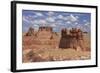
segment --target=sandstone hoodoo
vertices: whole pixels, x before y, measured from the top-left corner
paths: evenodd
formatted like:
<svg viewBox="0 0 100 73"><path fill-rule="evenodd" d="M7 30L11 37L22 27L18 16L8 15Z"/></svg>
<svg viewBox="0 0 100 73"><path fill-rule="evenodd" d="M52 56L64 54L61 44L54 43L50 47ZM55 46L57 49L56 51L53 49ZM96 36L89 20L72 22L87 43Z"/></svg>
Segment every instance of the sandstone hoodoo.
<svg viewBox="0 0 100 73"><path fill-rule="evenodd" d="M78 47L80 47L82 51L83 50L87 47L84 46L84 34L86 34L86 32L84 32L80 29L76 28L71 28L73 29L68 30L65 28L61 30L61 37L60 41L59 48L72 48L76 50L77 50Z"/></svg>
<svg viewBox="0 0 100 73"><path fill-rule="evenodd" d="M26 36L30 36L34 35L34 30L31 26L26 34Z"/></svg>

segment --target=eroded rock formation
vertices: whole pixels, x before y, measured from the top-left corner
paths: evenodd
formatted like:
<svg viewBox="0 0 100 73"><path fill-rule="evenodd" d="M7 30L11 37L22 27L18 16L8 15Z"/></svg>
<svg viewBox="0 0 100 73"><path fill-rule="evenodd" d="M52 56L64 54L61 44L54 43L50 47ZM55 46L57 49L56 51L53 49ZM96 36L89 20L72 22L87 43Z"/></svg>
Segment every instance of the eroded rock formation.
<svg viewBox="0 0 100 73"><path fill-rule="evenodd" d="M28 46L33 46L30 48L35 48L33 47L38 48L64 48L62 49L72 48L76 50L77 50L78 47L80 47L83 51L85 47L84 44L84 33L81 29L75 28L73 28L69 30L65 28L64 27L61 31L61 38L60 35L57 34L57 32L53 32L53 28L51 27L46 27L42 26L44 27L39 27L39 30L37 32L35 31L34 30L31 26L26 34L26 36L32 36L30 37L29 37L26 39L24 41L28 39L30 39L26 42L25 41L24 44L26 43L27 46L28 43Z"/></svg>
<svg viewBox="0 0 100 73"><path fill-rule="evenodd" d="M76 50L77 50L77 47L80 47L83 51L85 47L84 44L84 34L83 36L84 32L80 29L76 28L73 28L69 30L65 29L62 29L61 32L61 37L59 45L59 48L72 48Z"/></svg>

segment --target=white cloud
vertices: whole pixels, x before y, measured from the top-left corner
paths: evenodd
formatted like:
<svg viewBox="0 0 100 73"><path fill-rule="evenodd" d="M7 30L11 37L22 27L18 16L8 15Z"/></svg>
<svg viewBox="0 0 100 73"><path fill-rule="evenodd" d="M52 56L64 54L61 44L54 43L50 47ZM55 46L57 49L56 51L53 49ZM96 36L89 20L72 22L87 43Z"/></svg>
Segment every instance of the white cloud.
<svg viewBox="0 0 100 73"><path fill-rule="evenodd" d="M74 22L78 21L79 16L78 18L78 16L73 16L75 15L71 14L70 15L65 17L64 20L72 22Z"/></svg>
<svg viewBox="0 0 100 73"><path fill-rule="evenodd" d="M78 16L74 16L78 19L80 17Z"/></svg>
<svg viewBox="0 0 100 73"><path fill-rule="evenodd" d="M55 31L58 29L55 27L52 29Z"/></svg>
<svg viewBox="0 0 100 73"><path fill-rule="evenodd" d="M54 15L54 12L51 11L47 13L47 15L52 16Z"/></svg>
<svg viewBox="0 0 100 73"><path fill-rule="evenodd" d="M33 24L38 24L39 23L38 20L34 20L30 22Z"/></svg>
<svg viewBox="0 0 100 73"><path fill-rule="evenodd" d="M69 19L69 16L65 17L62 19L66 21Z"/></svg>
<svg viewBox="0 0 100 73"><path fill-rule="evenodd" d="M34 13L37 15L35 16L43 16L43 14L38 12Z"/></svg>
<svg viewBox="0 0 100 73"><path fill-rule="evenodd" d="M35 15L30 15L30 17L34 19L35 18L39 16Z"/></svg>
<svg viewBox="0 0 100 73"><path fill-rule="evenodd" d="M60 21L56 21L55 24L58 25L65 25L62 20L58 20Z"/></svg>
<svg viewBox="0 0 100 73"><path fill-rule="evenodd" d="M56 24L52 24L49 26L53 27L56 27Z"/></svg>
<svg viewBox="0 0 100 73"><path fill-rule="evenodd" d="M55 19L52 17L48 17L47 19L46 17L46 21L51 22L55 22Z"/></svg>
<svg viewBox="0 0 100 73"><path fill-rule="evenodd" d="M77 21L77 19L74 15L70 14L69 19L69 20L73 22Z"/></svg>
<svg viewBox="0 0 100 73"><path fill-rule="evenodd" d="M87 22L87 20L83 20L83 22Z"/></svg>
<svg viewBox="0 0 100 73"><path fill-rule="evenodd" d="M22 19L24 22L29 23L31 22L29 21L27 16L23 16Z"/></svg>
<svg viewBox="0 0 100 73"><path fill-rule="evenodd" d="M35 24L34 23L33 28L36 30L38 30L39 26Z"/></svg>
<svg viewBox="0 0 100 73"><path fill-rule="evenodd" d="M78 26L77 24L77 28L82 28L80 23Z"/></svg>
<svg viewBox="0 0 100 73"><path fill-rule="evenodd" d="M78 25L78 22L75 22L75 25Z"/></svg>
<svg viewBox="0 0 100 73"><path fill-rule="evenodd" d="M33 18L33 16L31 15L26 16L29 18Z"/></svg>
<svg viewBox="0 0 100 73"><path fill-rule="evenodd" d="M36 18L34 17L38 17L35 15L29 15L25 16L24 14L23 19L23 21L25 21L29 23L30 22Z"/></svg>
<svg viewBox="0 0 100 73"><path fill-rule="evenodd" d="M40 18L39 23L46 24L47 23L46 20L42 19L41 20Z"/></svg>
<svg viewBox="0 0 100 73"><path fill-rule="evenodd" d="M62 16L64 17L60 16L59 17L61 18L66 21L68 21L66 23L70 24L70 23L78 21L79 16L75 16L72 14L68 15L70 16Z"/></svg>
<svg viewBox="0 0 100 73"><path fill-rule="evenodd" d="M67 21L66 24L71 24L71 22L69 21Z"/></svg>
<svg viewBox="0 0 100 73"><path fill-rule="evenodd" d="M45 19L37 19L33 21L30 22L34 25L35 24L41 25L39 26L43 25L46 25L47 23Z"/></svg>
<svg viewBox="0 0 100 73"><path fill-rule="evenodd" d="M64 19L63 15L58 15L57 18L62 19Z"/></svg>
<svg viewBox="0 0 100 73"><path fill-rule="evenodd" d="M91 24L88 22L87 21L84 25L87 27L91 27L89 25Z"/></svg>
<svg viewBox="0 0 100 73"><path fill-rule="evenodd" d="M89 26L90 24L91 23L87 22L83 25Z"/></svg>
<svg viewBox="0 0 100 73"><path fill-rule="evenodd" d="M40 27L38 25L34 24L33 27Z"/></svg>

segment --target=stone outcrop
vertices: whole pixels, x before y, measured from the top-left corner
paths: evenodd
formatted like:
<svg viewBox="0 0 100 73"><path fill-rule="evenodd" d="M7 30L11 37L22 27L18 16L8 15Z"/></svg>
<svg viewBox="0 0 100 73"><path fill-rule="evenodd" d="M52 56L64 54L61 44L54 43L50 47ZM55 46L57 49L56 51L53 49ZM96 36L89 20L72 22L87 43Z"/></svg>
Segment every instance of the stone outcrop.
<svg viewBox="0 0 100 73"><path fill-rule="evenodd" d="M61 37L59 45L59 48L70 48L77 49L77 47L80 47L83 51L85 47L84 46L84 34L83 36L84 33L81 29L73 28L69 30L65 29L62 29L61 32ZM86 32L85 31L85 33L86 33Z"/></svg>
<svg viewBox="0 0 100 73"><path fill-rule="evenodd" d="M34 35L34 30L31 26L26 34L26 36L30 36Z"/></svg>
<svg viewBox="0 0 100 73"><path fill-rule="evenodd" d="M35 31L34 30L31 26L26 34L27 35L25 36L31 36L27 38L27 37L26 38L24 41L24 46L25 44L26 43L26 45L31 46L33 46L29 48L63 48L67 49L68 48L72 48L76 50L77 50L78 47L80 47L83 51L85 47L84 44L84 34L83 36L84 32L80 29L76 28L73 28L69 30L65 28L64 27L61 31L61 38L60 35L57 34L57 32L53 32L53 31L52 27L48 27L44 26L46 27L42 26L44 27L39 27L39 28L37 32ZM26 39L26 42L25 41Z"/></svg>
<svg viewBox="0 0 100 73"><path fill-rule="evenodd" d="M26 45L29 46L29 47L34 49L35 48L41 49L41 48L57 48L58 44L59 44L59 40L58 39L59 36L57 35L57 33L54 32L54 33L52 27L39 27L38 31L34 31L33 28L29 28L29 31L26 33L26 37L25 37L27 39L23 40L25 42L22 44L26 46ZM29 36L28 38L27 36ZM31 38L29 39L29 38ZM27 44L28 44L28 45ZM31 46L31 47L30 46Z"/></svg>
<svg viewBox="0 0 100 73"><path fill-rule="evenodd" d="M71 38L69 34L68 35L68 30L66 29L62 29L61 32L61 36L59 46L59 48L70 48L70 44Z"/></svg>

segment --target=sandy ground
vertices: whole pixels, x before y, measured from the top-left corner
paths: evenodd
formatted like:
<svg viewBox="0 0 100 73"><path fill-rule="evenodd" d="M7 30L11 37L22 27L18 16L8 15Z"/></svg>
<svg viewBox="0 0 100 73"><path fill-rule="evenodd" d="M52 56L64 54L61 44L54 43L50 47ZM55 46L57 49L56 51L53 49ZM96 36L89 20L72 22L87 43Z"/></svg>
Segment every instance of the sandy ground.
<svg viewBox="0 0 100 73"><path fill-rule="evenodd" d="M57 61L72 60L86 60L91 58L91 54L90 51L86 51L76 50L69 48L65 49L37 49L39 50L35 49L27 49L23 51L23 62L34 62L49 61Z"/></svg>

